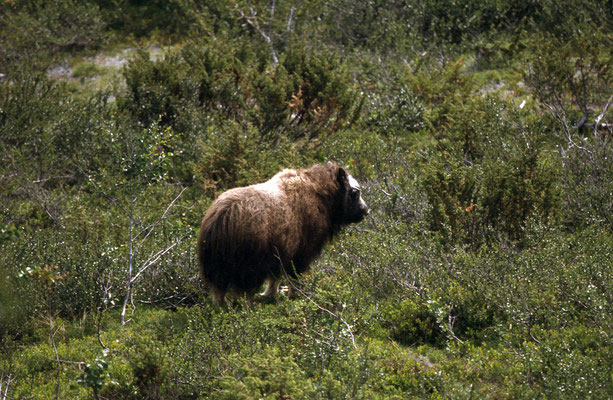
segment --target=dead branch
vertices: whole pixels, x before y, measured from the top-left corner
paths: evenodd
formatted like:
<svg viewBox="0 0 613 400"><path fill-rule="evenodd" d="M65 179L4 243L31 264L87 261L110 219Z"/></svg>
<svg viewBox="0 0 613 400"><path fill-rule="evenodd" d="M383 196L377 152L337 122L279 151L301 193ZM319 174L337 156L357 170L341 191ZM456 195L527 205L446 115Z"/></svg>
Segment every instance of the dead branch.
<svg viewBox="0 0 613 400"><path fill-rule="evenodd" d="M138 271L130 281L129 283L132 284L139 278L142 273L146 271L149 267L153 265L165 254L181 242L185 238L181 238L166 248L158 252L152 256L145 262L143 267Z"/></svg>
<svg viewBox="0 0 613 400"><path fill-rule="evenodd" d="M8 400L8 394L11 383L17 378L8 370L7 372L6 364L6 360L0 375L0 400Z"/></svg>
<svg viewBox="0 0 613 400"><path fill-rule="evenodd" d="M145 241L149 236L155 229L159 223L163 221L167 216L169 212L174 206L177 201L188 187L184 187L181 191L175 198L168 206L160 218L152 224L147 227L137 234L134 238L135 241L139 236L145 232L147 232L137 247L135 251L139 252L138 251L142 246Z"/></svg>
<svg viewBox="0 0 613 400"><path fill-rule="evenodd" d="M270 10L271 14L271 21L269 25L269 30L268 34L260 27L257 19L257 13L249 2L248 4L251 15L247 16L237 3L234 8L240 13L242 19L244 19L252 28L256 30L269 45L273 60L273 61L276 66L279 62L276 52L274 49L272 38L271 39L272 21L274 16L275 8L275 0L273 0Z"/></svg>
<svg viewBox="0 0 613 400"><path fill-rule="evenodd" d="M164 220L177 201L187 188L183 188L179 194L171 201L160 218L154 223L137 234L133 236L134 226L134 204L138 198L134 196L130 204L129 241L129 247L128 270L126 288L126 293L123 301L122 310L120 316L122 325L125 325L126 321L125 316L129 301L132 306L132 314L134 314L135 305L133 298L133 285L142 274L144 272L158 261L163 256L183 240L183 238L179 239L171 245L149 257L135 275L133 275L135 254L138 252L146 240L159 224L160 222ZM147 232L135 249L134 243L143 232Z"/></svg>
<svg viewBox="0 0 613 400"><path fill-rule="evenodd" d="M48 317L49 331L49 337L56 357L54 361L59 363L60 361L58 352L56 344L54 339L55 333L53 329L53 319L50 314ZM56 394L55 398L58 400L60 395L61 375L61 367L58 363L57 379Z"/></svg>
<svg viewBox="0 0 613 400"><path fill-rule="evenodd" d="M599 134L598 133L600 122L606 113L613 99L613 95L611 95L606 103L604 108L602 112L599 114L595 121L594 126L594 137L598 138Z"/></svg>

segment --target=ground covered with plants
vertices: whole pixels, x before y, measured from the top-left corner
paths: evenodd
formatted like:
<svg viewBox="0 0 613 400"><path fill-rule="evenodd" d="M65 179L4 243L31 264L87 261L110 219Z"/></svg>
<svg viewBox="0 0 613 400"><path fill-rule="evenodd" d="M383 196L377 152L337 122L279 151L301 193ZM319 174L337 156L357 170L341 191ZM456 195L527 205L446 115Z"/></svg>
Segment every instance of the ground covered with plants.
<svg viewBox="0 0 613 400"><path fill-rule="evenodd" d="M477 399L556 398L607 399L613 397L613 15L610 0L562 1L459 0L385 1L330 0L273 1L4 0L0 4L0 386L0 399ZM304 167L331 159L344 164L363 184L371 215L336 238L301 282L301 293L292 300L283 295L273 303L259 298L251 308L236 296L225 310L214 306L198 281L195 241L201 217L216 195L230 188L264 181L284 167Z"/></svg>

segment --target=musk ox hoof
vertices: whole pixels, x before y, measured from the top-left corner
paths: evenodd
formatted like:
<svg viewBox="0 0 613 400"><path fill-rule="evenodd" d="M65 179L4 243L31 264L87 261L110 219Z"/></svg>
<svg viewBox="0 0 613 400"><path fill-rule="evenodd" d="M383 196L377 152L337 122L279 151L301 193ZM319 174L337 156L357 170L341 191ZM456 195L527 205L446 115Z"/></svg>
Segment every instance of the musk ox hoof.
<svg viewBox="0 0 613 400"><path fill-rule="evenodd" d="M278 295L281 277L296 278L308 269L310 264L321 252L325 244L338 233L343 226L362 221L370 210L362 198L360 185L344 168L332 162L316 166L301 170L285 169L264 183L232 189L220 195L213 203L202 220L197 243L197 249L201 277L210 289L215 304L224 305L227 290L232 290L246 295L249 302L253 295L266 281L266 287L261 296L272 299Z"/></svg>

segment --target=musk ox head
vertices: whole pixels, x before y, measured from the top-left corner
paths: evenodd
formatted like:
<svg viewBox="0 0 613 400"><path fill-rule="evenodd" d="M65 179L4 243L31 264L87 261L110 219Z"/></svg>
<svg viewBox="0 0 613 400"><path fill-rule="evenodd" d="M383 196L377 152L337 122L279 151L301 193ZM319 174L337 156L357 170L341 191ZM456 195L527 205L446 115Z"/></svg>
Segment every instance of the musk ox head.
<svg viewBox="0 0 613 400"><path fill-rule="evenodd" d="M293 278L306 271L311 263L321 252L325 244L345 225L362 221L368 213L368 207L362 198L360 185L341 165L331 162L301 170L285 169L264 183L232 189L220 195L211 206L202 220L197 246L201 277L211 290L215 302L222 305L227 290L232 289L249 297L266 281L267 287L263 295L273 297L278 291L280 279L286 276Z"/></svg>
<svg viewBox="0 0 613 400"><path fill-rule="evenodd" d="M370 210L361 196L361 185L343 168L339 166L338 173L338 181L341 186L343 199L342 198L343 220L344 223L356 223L362 221Z"/></svg>

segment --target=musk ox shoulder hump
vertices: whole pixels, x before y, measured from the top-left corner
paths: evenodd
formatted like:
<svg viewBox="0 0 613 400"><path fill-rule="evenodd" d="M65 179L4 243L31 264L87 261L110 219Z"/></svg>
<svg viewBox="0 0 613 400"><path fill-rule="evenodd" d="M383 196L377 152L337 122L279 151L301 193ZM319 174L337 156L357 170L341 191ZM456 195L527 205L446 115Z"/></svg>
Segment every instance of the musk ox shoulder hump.
<svg viewBox="0 0 613 400"><path fill-rule="evenodd" d="M282 189L282 183L287 182L292 179L295 174L295 170L285 169L277 174L267 181L262 183L256 184L249 186L255 190L260 191L274 197L281 197L284 193Z"/></svg>

